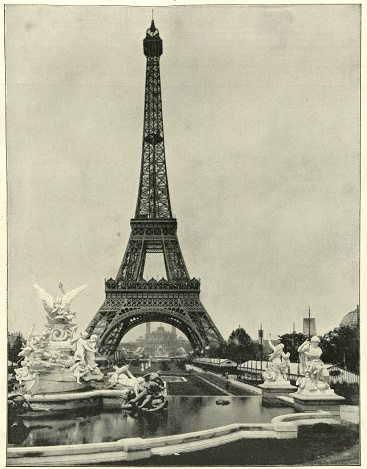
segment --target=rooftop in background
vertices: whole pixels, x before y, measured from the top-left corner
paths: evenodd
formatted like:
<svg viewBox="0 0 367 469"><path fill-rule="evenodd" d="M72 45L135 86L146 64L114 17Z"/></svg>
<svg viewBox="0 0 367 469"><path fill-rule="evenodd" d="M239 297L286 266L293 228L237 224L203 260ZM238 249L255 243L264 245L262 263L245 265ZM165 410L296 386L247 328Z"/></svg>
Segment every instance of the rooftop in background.
<svg viewBox="0 0 367 469"><path fill-rule="evenodd" d="M345 315L340 324L340 327L348 326L351 327L359 327L359 305L357 305L357 308L346 315Z"/></svg>

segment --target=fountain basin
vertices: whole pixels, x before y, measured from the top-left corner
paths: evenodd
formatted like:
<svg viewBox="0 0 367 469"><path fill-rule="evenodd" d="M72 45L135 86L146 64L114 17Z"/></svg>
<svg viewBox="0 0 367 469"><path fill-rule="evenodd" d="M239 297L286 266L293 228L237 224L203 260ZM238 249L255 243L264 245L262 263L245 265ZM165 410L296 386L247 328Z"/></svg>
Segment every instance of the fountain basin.
<svg viewBox="0 0 367 469"><path fill-rule="evenodd" d="M272 419L271 423L257 423L233 424L206 430L156 438L127 438L112 442L55 446L43 446L15 448L8 448L7 466L66 466L82 464L87 465L93 465L103 463L129 461L148 458L154 455L162 456L171 454L196 451L225 444L243 439L254 438L274 438L278 439L291 438L297 438L299 424L322 422L339 424L329 412L313 413L302 414L302 418L297 414L288 414Z"/></svg>
<svg viewBox="0 0 367 469"><path fill-rule="evenodd" d="M28 401L36 410L32 415L37 415L37 409L44 410L53 413L63 413L86 408L90 409L95 408L100 408L111 399L114 402L121 397L122 392L117 390L92 390L92 391L51 394L26 395L24 396Z"/></svg>

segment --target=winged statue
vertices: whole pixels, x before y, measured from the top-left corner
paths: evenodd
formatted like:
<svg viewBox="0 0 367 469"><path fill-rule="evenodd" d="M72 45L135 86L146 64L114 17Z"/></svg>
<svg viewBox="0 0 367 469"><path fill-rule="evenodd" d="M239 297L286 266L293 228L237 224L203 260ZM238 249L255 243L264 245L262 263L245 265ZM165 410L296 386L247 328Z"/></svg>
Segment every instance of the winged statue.
<svg viewBox="0 0 367 469"><path fill-rule="evenodd" d="M70 312L70 306L73 299L82 291L86 289L87 285L82 286L64 294L62 298L55 299L45 290L36 283L33 285L37 292L38 296L41 300L50 322L58 322L55 320L61 320L69 322L75 317L75 313Z"/></svg>

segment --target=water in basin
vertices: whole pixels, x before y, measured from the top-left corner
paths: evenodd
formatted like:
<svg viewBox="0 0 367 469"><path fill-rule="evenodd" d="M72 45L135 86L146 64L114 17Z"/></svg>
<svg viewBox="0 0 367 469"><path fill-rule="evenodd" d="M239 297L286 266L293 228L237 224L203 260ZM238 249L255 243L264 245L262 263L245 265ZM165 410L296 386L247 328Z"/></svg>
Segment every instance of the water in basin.
<svg viewBox="0 0 367 469"><path fill-rule="evenodd" d="M92 414L88 412L66 415L61 418L50 418L24 419L24 423L30 431L20 446L39 446L81 444L115 441L120 439L137 437L146 438L166 436L208 429L235 423L268 423L277 415L293 413L293 408L265 407L263 406L261 397L255 396L221 398L205 396L196 397L188 396L168 396L168 410L160 413L140 413L134 416L131 412L124 411L120 407L108 408L103 408L101 412ZM221 399L229 401L229 405L218 405L217 401Z"/></svg>

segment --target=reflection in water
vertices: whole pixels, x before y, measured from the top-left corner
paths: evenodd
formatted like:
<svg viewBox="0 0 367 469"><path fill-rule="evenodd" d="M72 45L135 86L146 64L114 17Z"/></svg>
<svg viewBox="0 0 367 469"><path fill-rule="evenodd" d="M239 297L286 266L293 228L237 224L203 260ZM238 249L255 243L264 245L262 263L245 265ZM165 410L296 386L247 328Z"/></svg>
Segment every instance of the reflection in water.
<svg viewBox="0 0 367 469"><path fill-rule="evenodd" d="M245 397L227 397L231 404L224 406L216 405L217 397L200 397L168 396L168 411L159 413L140 413L136 415L120 409L110 410L106 409L97 414L73 416L51 420L42 420L42 424L46 427L32 429L21 446L40 446L93 443L115 441L122 438L131 438L136 437L147 438L165 436L208 429L235 423L252 423L270 422L274 416L293 412L292 408L263 407L262 398L253 396ZM33 419L23 420L28 429L37 422Z"/></svg>

